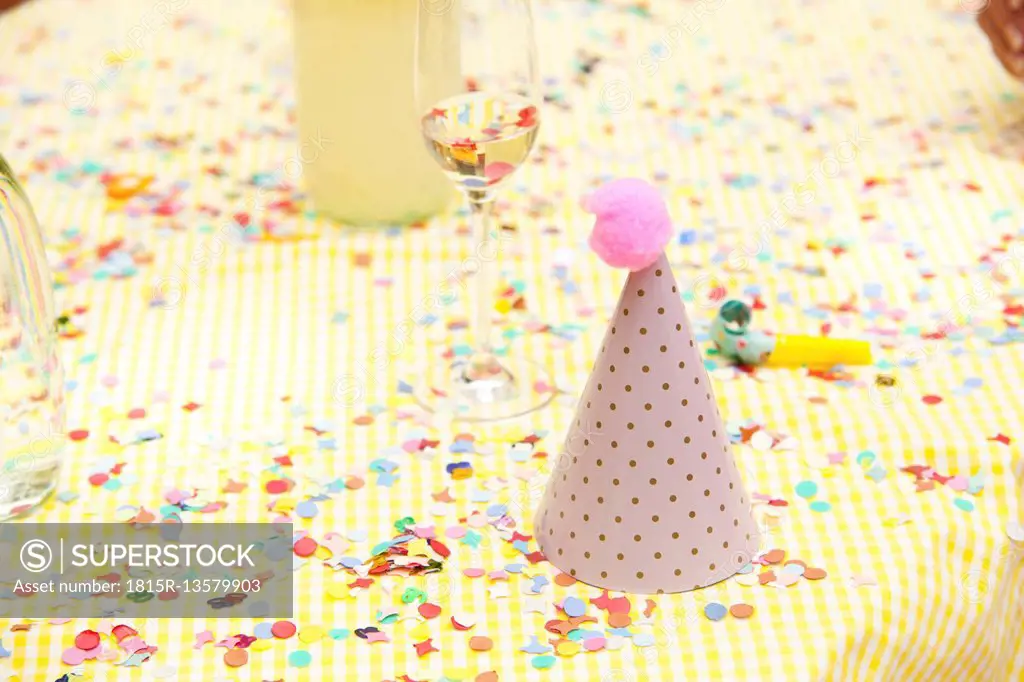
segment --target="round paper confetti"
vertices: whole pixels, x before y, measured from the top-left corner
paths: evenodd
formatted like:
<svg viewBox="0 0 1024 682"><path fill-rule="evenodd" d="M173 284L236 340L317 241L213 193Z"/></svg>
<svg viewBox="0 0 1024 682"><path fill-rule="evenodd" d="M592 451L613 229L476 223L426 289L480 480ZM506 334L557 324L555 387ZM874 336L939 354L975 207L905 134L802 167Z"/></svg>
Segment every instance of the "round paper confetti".
<svg viewBox="0 0 1024 682"><path fill-rule="evenodd" d="M571 641L565 641L558 644L555 649L556 654L560 656L570 657L579 653L581 647L579 643Z"/></svg>
<svg viewBox="0 0 1024 682"><path fill-rule="evenodd" d="M321 640L324 635L323 629L317 626L309 626L303 628L299 633L299 640L305 643L313 643Z"/></svg>
<svg viewBox="0 0 1024 682"><path fill-rule="evenodd" d="M975 506L973 502L967 499L963 498L956 498L953 502L956 507L961 510L966 512L970 512L974 510Z"/></svg>
<svg viewBox="0 0 1024 682"><path fill-rule="evenodd" d="M224 663L230 667L240 667L246 665L249 659L248 652L244 649L239 649L235 648L227 651L224 655Z"/></svg>
<svg viewBox="0 0 1024 682"><path fill-rule="evenodd" d="M814 497L818 491L818 485L813 481L805 480L798 483L795 487L795 491L798 496L804 499L809 499Z"/></svg>
<svg viewBox="0 0 1024 682"><path fill-rule="evenodd" d="M817 512L822 513L830 511L832 507L830 503L826 501L822 500L816 500L809 503L809 508L813 511Z"/></svg>
<svg viewBox="0 0 1024 682"><path fill-rule="evenodd" d="M532 666L536 669L547 669L552 667L555 663L557 659L553 656L549 655L535 656L531 662Z"/></svg>
<svg viewBox="0 0 1024 682"><path fill-rule="evenodd" d="M750 617L754 611L754 607L744 603L738 603L730 606L729 613L734 617L740 619L745 619Z"/></svg>
<svg viewBox="0 0 1024 682"><path fill-rule="evenodd" d="M785 551L780 549L772 549L763 556L763 559L769 564L777 564L782 562L785 558Z"/></svg>
<svg viewBox="0 0 1024 682"><path fill-rule="evenodd" d="M75 646L84 651L89 651L99 646L101 640L99 635L97 632L90 630L84 630L75 636Z"/></svg>
<svg viewBox="0 0 1024 682"><path fill-rule="evenodd" d="M704 615L710 620L715 621L719 621L726 617L727 611L725 606L716 602L711 602L704 607Z"/></svg>
<svg viewBox="0 0 1024 682"><path fill-rule="evenodd" d="M491 650L493 647L493 642L490 638L483 636L475 636L470 638L469 642L469 646L473 651L482 652Z"/></svg>
<svg viewBox="0 0 1024 682"><path fill-rule="evenodd" d="M824 578L827 576L827 572L824 569L812 567L807 567L803 573L803 577L809 580L819 580Z"/></svg>
<svg viewBox="0 0 1024 682"><path fill-rule="evenodd" d="M294 551L297 556L302 557L308 557L313 555L316 551L319 545L311 538L307 536L299 539L294 545Z"/></svg>
<svg viewBox="0 0 1024 682"><path fill-rule="evenodd" d="M72 648L65 649L62 655L61 659L64 664L71 666L80 665L86 658L86 652L76 647L70 647Z"/></svg>
<svg viewBox="0 0 1024 682"><path fill-rule="evenodd" d="M305 668L311 663L312 657L309 652L302 650L297 650L288 655L288 661L289 665L300 668Z"/></svg>
<svg viewBox="0 0 1024 682"><path fill-rule="evenodd" d="M563 603L563 609L566 614L571 617L579 617L584 615L586 611L586 607L583 601L575 597L567 597Z"/></svg>
<svg viewBox="0 0 1024 682"><path fill-rule="evenodd" d="M289 621L277 621L272 625L271 630L274 636L280 639L286 639L292 637L296 631L296 626Z"/></svg>

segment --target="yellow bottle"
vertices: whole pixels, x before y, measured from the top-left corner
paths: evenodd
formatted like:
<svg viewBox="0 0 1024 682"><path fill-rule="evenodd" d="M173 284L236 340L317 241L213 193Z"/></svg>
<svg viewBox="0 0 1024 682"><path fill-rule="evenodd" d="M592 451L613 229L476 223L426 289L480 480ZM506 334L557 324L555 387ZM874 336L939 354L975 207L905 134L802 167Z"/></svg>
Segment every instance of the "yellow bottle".
<svg viewBox="0 0 1024 682"><path fill-rule="evenodd" d="M414 49L419 2L412 0L294 0L295 69L299 139L294 161L288 161L283 169L293 183L301 180L317 211L350 225L372 225L416 222L441 210L455 197L455 189L426 152L414 98ZM457 30L450 33L452 59L435 78L438 85L448 85L459 78ZM453 22L459 19L454 9L449 13Z"/></svg>

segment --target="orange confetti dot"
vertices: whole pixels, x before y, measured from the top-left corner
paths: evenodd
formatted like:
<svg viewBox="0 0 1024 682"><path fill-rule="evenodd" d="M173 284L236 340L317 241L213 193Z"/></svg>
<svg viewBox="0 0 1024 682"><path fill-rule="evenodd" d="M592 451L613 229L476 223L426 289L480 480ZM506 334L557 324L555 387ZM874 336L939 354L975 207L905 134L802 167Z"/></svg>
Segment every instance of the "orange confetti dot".
<svg viewBox="0 0 1024 682"><path fill-rule="evenodd" d="M827 573L824 569L812 567L808 567L804 572L803 577L809 580L820 580L826 577Z"/></svg>
<svg viewBox="0 0 1024 682"><path fill-rule="evenodd" d="M353 423L360 426L372 424L374 421L374 417L370 415L362 415L353 419Z"/></svg>
<svg viewBox="0 0 1024 682"><path fill-rule="evenodd" d="M244 649L237 649L229 649L224 655L224 662L227 666L236 668L246 665L248 662L249 657L247 651Z"/></svg>
<svg viewBox="0 0 1024 682"><path fill-rule="evenodd" d="M561 573L555 577L554 581L556 585L560 586L565 587L571 586L577 582L575 578L570 575L565 573Z"/></svg>
<svg viewBox="0 0 1024 682"><path fill-rule="evenodd" d="M481 673L475 678L475 682L499 682L499 677L497 673L493 671L489 671Z"/></svg>
<svg viewBox="0 0 1024 682"><path fill-rule="evenodd" d="M482 636L475 636L469 639L469 647L474 651L481 652L490 651L493 647L493 642L490 638Z"/></svg>
<svg viewBox="0 0 1024 682"><path fill-rule="evenodd" d="M758 579L760 585L765 585L771 582L775 581L776 577L773 571L766 571L759 574Z"/></svg>
<svg viewBox="0 0 1024 682"><path fill-rule="evenodd" d="M613 613L608 616L608 623L610 627L617 628L621 628L628 627L632 622L631 618L628 614L622 613Z"/></svg>
<svg viewBox="0 0 1024 682"><path fill-rule="evenodd" d="M785 558L785 551L780 549L772 549L763 556L763 559L770 564L777 564L782 562Z"/></svg>
<svg viewBox="0 0 1024 682"><path fill-rule="evenodd" d="M730 614L734 617L740 619L745 619L750 617L754 611L754 607L748 604L742 603L738 603L730 606Z"/></svg>

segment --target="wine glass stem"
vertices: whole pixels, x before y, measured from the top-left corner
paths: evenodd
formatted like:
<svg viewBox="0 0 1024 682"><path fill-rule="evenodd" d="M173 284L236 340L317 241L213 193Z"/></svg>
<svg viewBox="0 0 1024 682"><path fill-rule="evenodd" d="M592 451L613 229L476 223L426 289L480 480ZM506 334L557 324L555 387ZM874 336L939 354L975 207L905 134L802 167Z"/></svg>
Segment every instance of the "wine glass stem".
<svg viewBox="0 0 1024 682"><path fill-rule="evenodd" d="M473 321L474 351L477 356L488 356L492 355L491 338L491 315L493 308L493 271L496 266L498 253L498 243L496 239L490 244L486 243L491 239L490 229L492 201L486 199L482 200L471 196L470 201L472 220L472 227L476 244L476 253L478 268L476 276L478 297Z"/></svg>

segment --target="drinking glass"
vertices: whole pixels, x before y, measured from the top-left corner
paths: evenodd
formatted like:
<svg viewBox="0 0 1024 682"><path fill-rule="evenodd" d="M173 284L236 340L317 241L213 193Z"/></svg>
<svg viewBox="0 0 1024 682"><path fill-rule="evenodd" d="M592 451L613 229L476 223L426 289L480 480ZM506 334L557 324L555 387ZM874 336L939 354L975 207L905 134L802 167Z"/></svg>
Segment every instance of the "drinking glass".
<svg viewBox="0 0 1024 682"><path fill-rule="evenodd" d="M414 71L415 100L420 112L420 126L429 154L469 202L475 245L471 263L476 300L472 320L473 345L471 352L459 354L449 368L428 368L427 382L415 395L430 410L451 409L453 418L471 421L492 421L522 415L548 404L555 390L535 390L538 381L551 386L546 372L530 360L498 353L492 343L492 317L495 311L495 266L507 239L493 229L491 215L494 198L531 153L540 126L540 102L533 20L529 0L419 0Z"/></svg>
<svg viewBox="0 0 1024 682"><path fill-rule="evenodd" d="M0 520L26 512L44 499L56 485L64 442L63 376L56 349L56 316L54 310L52 280L43 245L42 237L31 206L6 161L0 155Z"/></svg>

